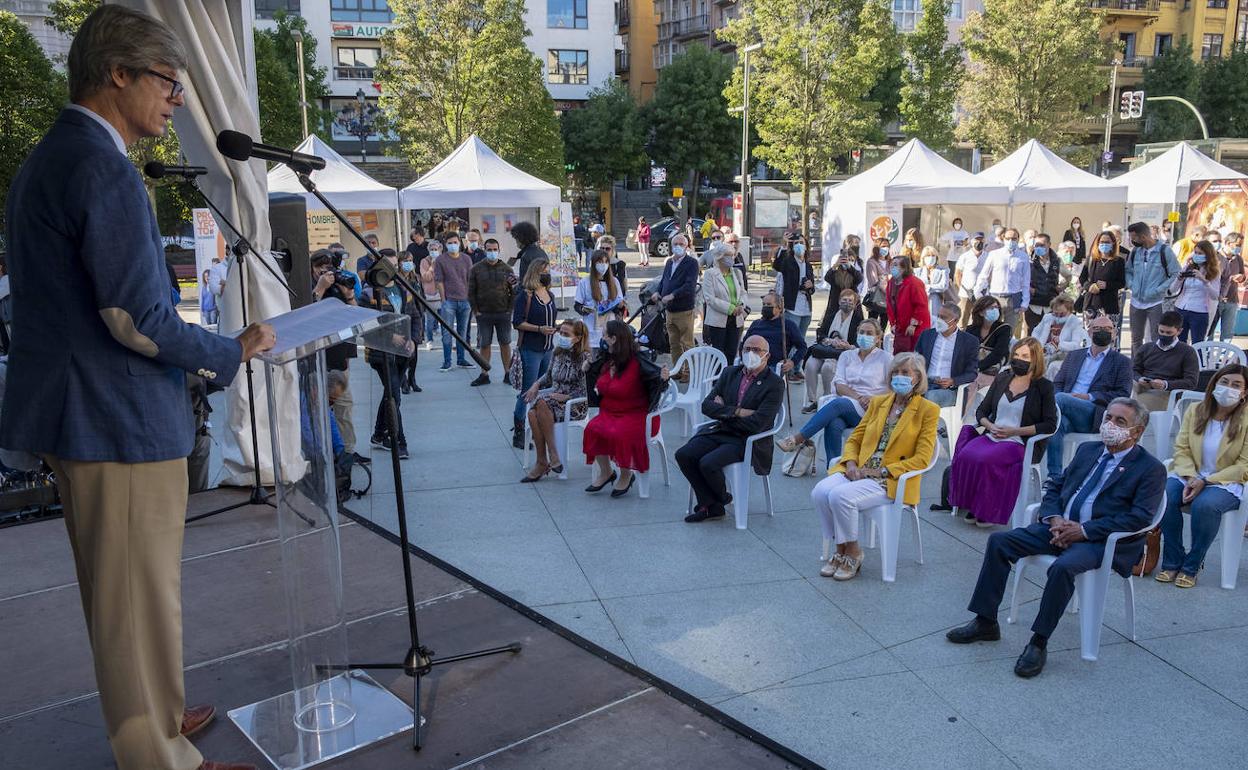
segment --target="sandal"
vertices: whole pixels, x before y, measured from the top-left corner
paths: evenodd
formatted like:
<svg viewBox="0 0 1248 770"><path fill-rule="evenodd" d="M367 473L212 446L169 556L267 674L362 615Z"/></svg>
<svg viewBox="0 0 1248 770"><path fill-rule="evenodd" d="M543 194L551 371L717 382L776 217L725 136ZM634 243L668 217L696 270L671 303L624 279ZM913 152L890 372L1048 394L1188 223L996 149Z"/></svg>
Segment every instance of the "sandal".
<svg viewBox="0 0 1248 770"><path fill-rule="evenodd" d="M824 577L834 577L839 569L844 558L844 554L838 553L832 556L824 566L820 569L820 575Z"/></svg>
<svg viewBox="0 0 1248 770"><path fill-rule="evenodd" d="M1178 574L1178 570L1160 570L1155 577L1155 581L1163 583L1170 583L1174 582L1176 577Z"/></svg>
<svg viewBox="0 0 1248 770"><path fill-rule="evenodd" d="M1175 587L1184 588L1192 588L1196 586L1197 580L1196 575L1190 575L1180 572L1174 581Z"/></svg>
<svg viewBox="0 0 1248 770"><path fill-rule="evenodd" d="M783 452L793 452L799 445L799 444L794 434L781 439L776 442L776 446Z"/></svg>
<svg viewBox="0 0 1248 770"><path fill-rule="evenodd" d="M853 557L846 554L843 555L840 567L833 576L833 579L839 581L847 581L857 576L862 566L862 557Z"/></svg>

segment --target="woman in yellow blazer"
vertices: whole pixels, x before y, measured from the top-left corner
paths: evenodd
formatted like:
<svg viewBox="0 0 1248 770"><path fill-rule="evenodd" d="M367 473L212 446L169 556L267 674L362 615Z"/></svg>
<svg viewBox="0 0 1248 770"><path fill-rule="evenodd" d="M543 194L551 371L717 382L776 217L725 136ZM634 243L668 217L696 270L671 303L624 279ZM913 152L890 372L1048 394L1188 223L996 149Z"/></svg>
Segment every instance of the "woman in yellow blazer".
<svg viewBox="0 0 1248 770"><path fill-rule="evenodd" d="M1207 387L1203 401L1187 411L1174 447L1173 468L1167 482L1167 509L1161 524L1163 543L1161 569L1155 579L1161 582L1173 582L1180 588L1194 587L1206 553L1218 533L1224 513L1239 507L1248 473L1248 367L1230 363L1214 374ZM1181 506L1190 505L1192 542L1190 551L1184 552Z"/></svg>
<svg viewBox="0 0 1248 770"><path fill-rule="evenodd" d="M859 510L887 504L895 498L898 478L904 473L927 468L936 450L939 407L923 397L927 389L926 365L923 357L915 353L903 353L894 357L889 368L890 393L873 397L862 419L846 442L840 462L829 470L829 475L812 489L812 502L820 515L825 539L836 541L836 552L821 570L821 575L843 581L854 578L861 569L863 553L858 541ZM909 484L904 503L917 506L920 496L919 484Z"/></svg>

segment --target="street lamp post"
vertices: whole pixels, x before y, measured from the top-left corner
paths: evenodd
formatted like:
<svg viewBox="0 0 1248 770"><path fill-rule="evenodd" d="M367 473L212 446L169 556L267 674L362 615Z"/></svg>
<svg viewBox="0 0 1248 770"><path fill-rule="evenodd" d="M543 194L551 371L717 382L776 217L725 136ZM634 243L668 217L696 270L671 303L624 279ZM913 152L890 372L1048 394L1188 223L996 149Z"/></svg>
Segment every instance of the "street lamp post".
<svg viewBox="0 0 1248 770"><path fill-rule="evenodd" d="M741 195L742 229L741 235L748 239L750 235L749 216L749 187L748 183L749 143L748 135L749 127L749 115L750 93L749 81L750 75L749 54L762 48L762 43L754 43L741 49L743 68L742 138L740 180Z"/></svg>
<svg viewBox="0 0 1248 770"><path fill-rule="evenodd" d="M298 30L293 30L292 35L296 47L299 84L302 135L305 139L309 133L308 128L306 86L304 63L303 34Z"/></svg>
<svg viewBox="0 0 1248 770"><path fill-rule="evenodd" d="M378 111L375 106L367 104L365 93L362 88L357 90L355 106L345 105L339 112L336 121L348 134L359 138L361 145L361 162L367 162L367 148L366 143L367 137L375 132Z"/></svg>
<svg viewBox="0 0 1248 770"><path fill-rule="evenodd" d="M1117 71L1122 61L1115 59L1112 64L1110 87L1106 108L1106 122L1103 146L1102 161L1102 178L1109 178L1109 163L1110 141L1114 111L1117 99L1116 86Z"/></svg>

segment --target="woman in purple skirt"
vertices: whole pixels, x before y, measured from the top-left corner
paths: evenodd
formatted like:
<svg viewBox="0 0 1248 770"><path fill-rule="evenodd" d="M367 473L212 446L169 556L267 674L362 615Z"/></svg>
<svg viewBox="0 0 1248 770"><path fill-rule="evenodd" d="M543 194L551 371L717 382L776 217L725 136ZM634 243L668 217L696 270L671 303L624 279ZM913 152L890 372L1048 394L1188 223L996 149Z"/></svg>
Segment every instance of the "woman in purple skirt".
<svg viewBox="0 0 1248 770"><path fill-rule="evenodd" d="M1045 370L1043 350L1039 342L1030 337L1013 343L1009 363L996 377L976 412L977 425L964 427L957 442L950 470L949 502L964 513L965 521L985 527L1008 523L1019 492L1026 439L1037 434L1050 434L1054 431L1058 417L1053 383L1043 377ZM1044 442L1037 446L1033 462L1038 462L1044 451Z"/></svg>

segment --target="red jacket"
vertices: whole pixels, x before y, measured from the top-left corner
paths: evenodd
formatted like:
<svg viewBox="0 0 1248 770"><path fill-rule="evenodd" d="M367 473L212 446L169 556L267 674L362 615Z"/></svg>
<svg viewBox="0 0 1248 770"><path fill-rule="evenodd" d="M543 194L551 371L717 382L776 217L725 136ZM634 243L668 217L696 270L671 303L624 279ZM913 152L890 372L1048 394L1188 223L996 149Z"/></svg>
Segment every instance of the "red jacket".
<svg viewBox="0 0 1248 770"><path fill-rule="evenodd" d="M912 275L903 278L895 300L892 291L892 277L885 287L885 296L888 320L895 334L905 334L911 320L917 320L917 324L912 336L916 337L931 326L927 289L920 279Z"/></svg>

